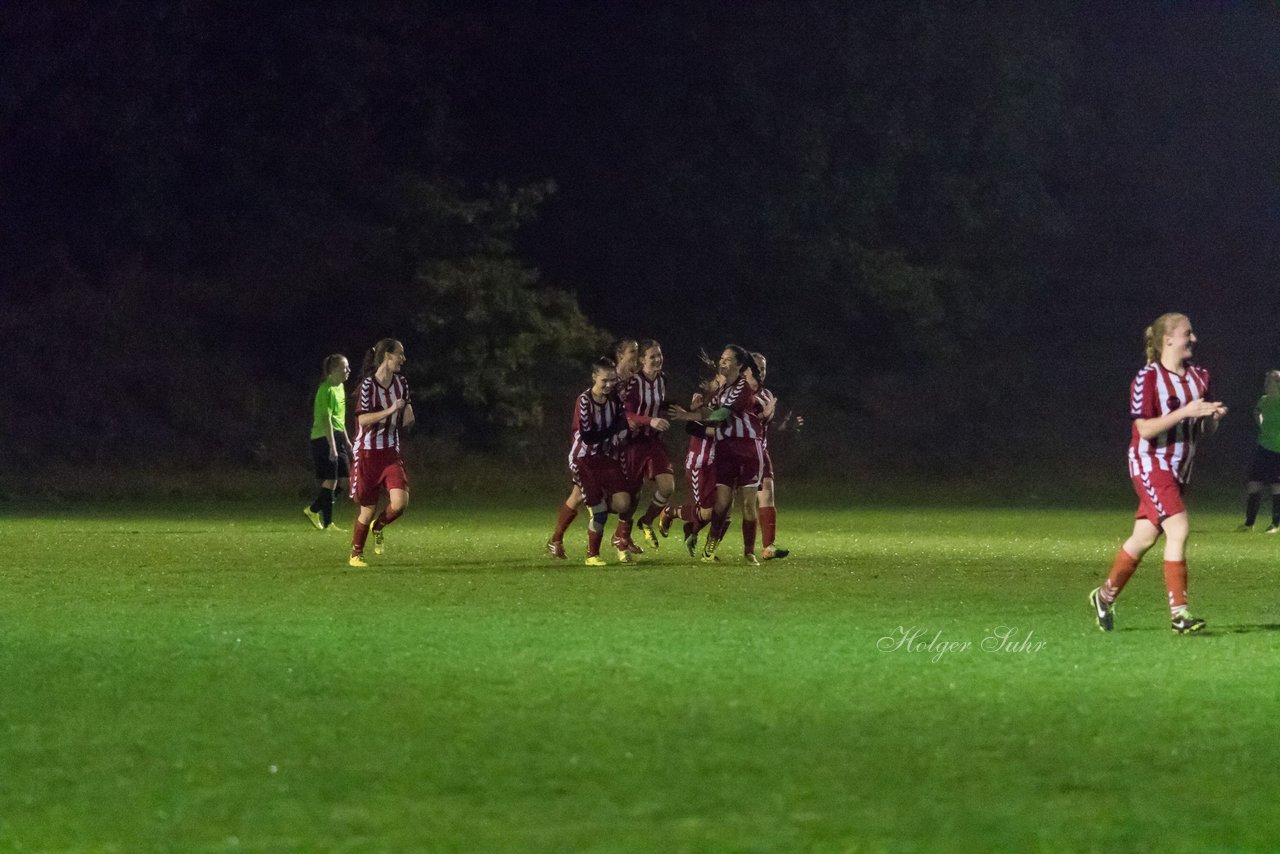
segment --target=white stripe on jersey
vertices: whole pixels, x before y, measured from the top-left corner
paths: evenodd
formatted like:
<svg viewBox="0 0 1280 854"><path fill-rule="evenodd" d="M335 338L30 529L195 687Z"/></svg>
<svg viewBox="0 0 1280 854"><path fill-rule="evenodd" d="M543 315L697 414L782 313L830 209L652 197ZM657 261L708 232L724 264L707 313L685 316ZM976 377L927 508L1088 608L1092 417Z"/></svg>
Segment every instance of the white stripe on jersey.
<svg viewBox="0 0 1280 854"><path fill-rule="evenodd" d="M647 380L642 373L636 373L628 381L622 396L627 413L653 418L664 417L664 409L666 397L665 378L661 373L652 381ZM660 431L646 425L631 428L630 436L649 435L660 435Z"/></svg>
<svg viewBox="0 0 1280 854"><path fill-rule="evenodd" d="M359 387L356 411L357 431L352 446L357 450L400 449L399 429L405 416L403 410L372 424L359 425L359 415L385 410L401 399L408 400L409 392L407 381L401 374L393 375L390 387L384 387L371 375L362 380Z"/></svg>

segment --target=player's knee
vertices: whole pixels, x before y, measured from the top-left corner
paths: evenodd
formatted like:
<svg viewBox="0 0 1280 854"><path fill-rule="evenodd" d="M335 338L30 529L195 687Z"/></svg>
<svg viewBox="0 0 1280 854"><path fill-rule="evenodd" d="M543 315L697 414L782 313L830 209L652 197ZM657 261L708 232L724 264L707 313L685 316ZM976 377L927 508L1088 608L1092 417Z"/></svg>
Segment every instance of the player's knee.
<svg viewBox="0 0 1280 854"><path fill-rule="evenodd" d="M591 507L592 518L590 523L591 529L598 532L604 529L609 514L608 507L603 504Z"/></svg>

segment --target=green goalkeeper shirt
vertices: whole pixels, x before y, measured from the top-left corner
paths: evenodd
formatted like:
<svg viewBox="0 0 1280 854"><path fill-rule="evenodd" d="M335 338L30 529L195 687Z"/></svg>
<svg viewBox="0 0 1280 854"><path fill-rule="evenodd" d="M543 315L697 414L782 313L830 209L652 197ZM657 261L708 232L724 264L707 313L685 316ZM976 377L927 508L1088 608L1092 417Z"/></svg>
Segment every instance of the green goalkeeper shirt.
<svg viewBox="0 0 1280 854"><path fill-rule="evenodd" d="M1263 395L1260 399L1255 409L1261 420L1259 431L1258 444L1269 451L1280 453L1280 395L1274 396Z"/></svg>
<svg viewBox="0 0 1280 854"><path fill-rule="evenodd" d="M335 434L345 432L346 403L344 386L341 384L333 385L327 382L322 382L317 390L314 401L311 439L326 438L330 422Z"/></svg>

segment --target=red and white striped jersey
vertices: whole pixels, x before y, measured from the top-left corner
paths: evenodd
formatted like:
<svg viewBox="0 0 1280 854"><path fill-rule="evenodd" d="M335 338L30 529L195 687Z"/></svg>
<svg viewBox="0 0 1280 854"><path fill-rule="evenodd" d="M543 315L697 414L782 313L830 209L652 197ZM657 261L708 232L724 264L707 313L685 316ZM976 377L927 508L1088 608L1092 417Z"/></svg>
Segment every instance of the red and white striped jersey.
<svg viewBox="0 0 1280 854"><path fill-rule="evenodd" d="M1209 373L1198 366L1188 366L1181 377L1158 362L1151 362L1138 372L1131 387L1130 414L1131 419L1150 419L1164 416L1196 400L1210 399ZM1134 477L1157 468L1173 473L1180 483L1189 483L1199 425L1196 419L1187 419L1150 440L1142 438L1134 423L1128 454L1130 475Z"/></svg>
<svg viewBox="0 0 1280 854"><path fill-rule="evenodd" d="M641 372L637 372L626 382L621 394L628 421L631 428L630 436L659 436L661 432L649 426L650 419L665 417L666 403L665 377L660 373L652 380L648 380Z"/></svg>
<svg viewBox="0 0 1280 854"><path fill-rule="evenodd" d="M764 414L765 410L769 408L771 403L776 408L776 396L764 386L760 386L756 391L756 410L761 427L760 431L763 448L768 449L768 438L769 426L777 412L771 413L767 418Z"/></svg>
<svg viewBox="0 0 1280 854"><path fill-rule="evenodd" d="M720 389L712 399L711 409L730 408L731 415L719 432L717 439L732 438L762 439L763 427L756 404L756 394L744 377L740 376L736 382Z"/></svg>
<svg viewBox="0 0 1280 854"><path fill-rule="evenodd" d="M385 410L398 400L403 399L409 402L409 389L407 381L401 374L395 374L389 387L383 387L372 374L363 379L358 388L356 404L357 431L352 446L356 450L393 449L399 451L400 445L399 429L405 419L403 409L389 417L368 425L359 425L358 419L361 414Z"/></svg>
<svg viewBox="0 0 1280 854"><path fill-rule="evenodd" d="M623 443L620 439L626 435L626 420L623 404L616 392L609 395L603 403L597 403L589 389L577 397L572 422L572 441L569 457L570 468L576 468L578 460L591 456L606 455L618 458Z"/></svg>

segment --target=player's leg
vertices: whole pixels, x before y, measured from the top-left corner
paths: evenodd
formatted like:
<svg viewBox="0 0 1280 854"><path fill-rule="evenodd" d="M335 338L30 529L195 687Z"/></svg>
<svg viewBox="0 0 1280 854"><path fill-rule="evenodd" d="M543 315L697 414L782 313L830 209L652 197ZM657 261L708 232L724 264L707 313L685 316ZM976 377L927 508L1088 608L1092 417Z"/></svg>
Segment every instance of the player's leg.
<svg viewBox="0 0 1280 854"><path fill-rule="evenodd" d="M1270 534L1280 532L1280 483L1273 483L1270 488L1271 494L1271 523L1266 532Z"/></svg>
<svg viewBox="0 0 1280 854"><path fill-rule="evenodd" d="M370 527L375 517L376 503L365 504L361 502L353 528L351 554L349 560L350 565L356 567L362 567L367 565L363 558L363 554Z"/></svg>
<svg viewBox="0 0 1280 854"><path fill-rule="evenodd" d="M558 559L566 559L563 544L563 538L568 528L576 518L580 507L583 503L583 495L581 486L578 480L578 474L573 472L574 484L568 497L558 508L557 519L553 533L546 546L551 556Z"/></svg>
<svg viewBox="0 0 1280 854"><path fill-rule="evenodd" d="M611 510L621 519L626 518L628 531L630 527L630 518L633 511L633 502L635 493L629 489L622 489L615 492L610 496L609 505ZM613 539L613 544L617 552L619 562L626 563L635 562L634 553L629 535L620 538L616 533Z"/></svg>
<svg viewBox="0 0 1280 854"><path fill-rule="evenodd" d="M645 512L638 521L638 525L651 547L655 549L659 548L659 542L654 529L654 520L664 513L674 492L675 486L674 476L672 472L658 472L653 478L655 486L647 508Z"/></svg>
<svg viewBox="0 0 1280 854"><path fill-rule="evenodd" d="M717 480L708 536L703 549L701 560L706 563L718 560L716 551L729 526L729 517L733 501L735 487L731 478L725 475L717 461Z"/></svg>
<svg viewBox="0 0 1280 854"><path fill-rule="evenodd" d="M739 491L742 496L742 529L744 548L744 559L748 564L759 565L755 553L755 549L758 521L758 503L759 487L756 482L742 487Z"/></svg>
<svg viewBox="0 0 1280 854"><path fill-rule="evenodd" d="M320 483L318 492L310 505L304 508L303 513L316 528L322 530L332 522L332 491L334 487L336 475L335 462L328 459L328 442L324 439L313 439L310 444L316 476Z"/></svg>
<svg viewBox="0 0 1280 854"><path fill-rule="evenodd" d="M402 461L397 457L386 465L383 475L383 483L388 495L388 503L381 513L375 519L371 527L374 539L374 554L383 554L385 548L384 537L384 529L403 515L409 502L409 487Z"/></svg>
<svg viewBox="0 0 1280 854"><path fill-rule="evenodd" d="M1110 570L1101 587L1090 592L1090 601L1094 608L1098 627L1104 631L1111 631L1114 624L1114 603L1134 573L1143 556L1157 542L1161 529L1146 516L1135 519L1133 531L1114 556Z"/></svg>
<svg viewBox="0 0 1280 854"><path fill-rule="evenodd" d="M1237 530L1241 532L1246 532L1252 529L1260 509L1263 493L1263 483L1258 480L1249 480L1246 485L1246 508L1245 521Z"/></svg>
<svg viewBox="0 0 1280 854"><path fill-rule="evenodd" d="M1187 514L1185 510L1164 520L1163 527L1166 537L1164 552L1164 574L1169 600L1173 630L1181 634L1199 631L1204 628L1205 622L1190 615L1187 600L1188 577L1185 548L1189 533L1189 523Z"/></svg>

